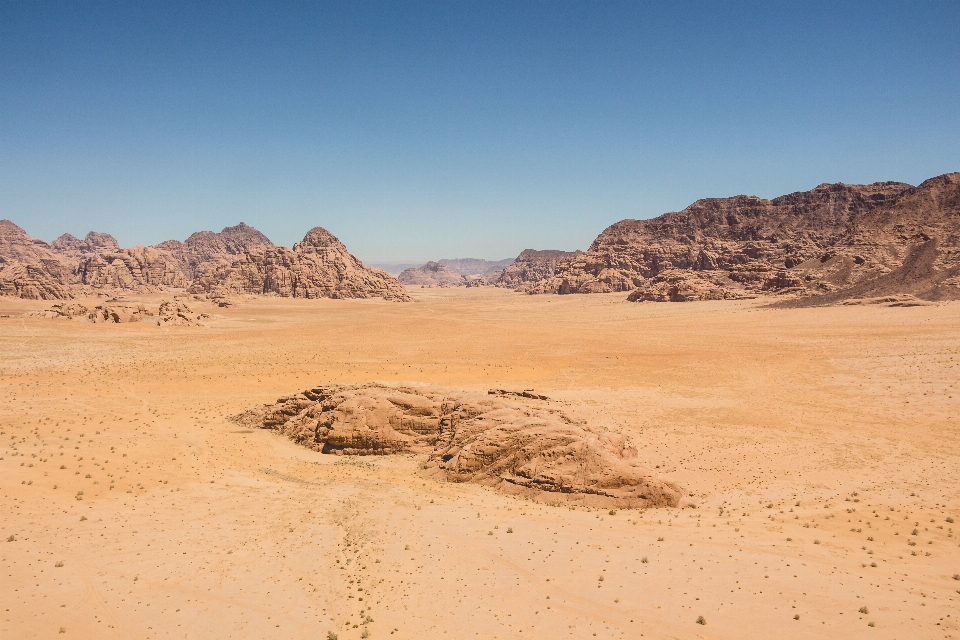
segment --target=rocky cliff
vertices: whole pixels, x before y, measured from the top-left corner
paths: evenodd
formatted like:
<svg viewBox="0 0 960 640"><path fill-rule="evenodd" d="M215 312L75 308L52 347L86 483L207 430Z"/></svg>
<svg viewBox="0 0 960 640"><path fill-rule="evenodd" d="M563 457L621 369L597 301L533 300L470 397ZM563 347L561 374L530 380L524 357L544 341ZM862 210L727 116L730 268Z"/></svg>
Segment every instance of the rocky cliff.
<svg viewBox="0 0 960 640"><path fill-rule="evenodd" d="M324 228L316 227L307 233L303 240L295 244L292 250L285 247L276 247L245 252L231 261L208 269L201 273L189 288L189 292L224 297L233 294L274 294L284 297L307 298L364 298L379 297L389 300L406 301L411 300L399 281L380 269L364 266L361 261L349 253L344 245Z"/></svg>
<svg viewBox="0 0 960 640"><path fill-rule="evenodd" d="M557 250L540 250L526 249L508 266L494 276L487 280L495 286L513 289L517 291L539 293L543 283L550 281L554 276L557 265L563 260L571 259L581 255L581 251L568 252Z"/></svg>
<svg viewBox="0 0 960 640"><path fill-rule="evenodd" d="M808 297L837 293L901 268L912 250L933 239L937 254L935 268L949 281L948 271L957 265L957 193L960 174L950 174L926 181L917 188L900 182L884 182L867 185L823 184L810 191L795 193L768 200L752 196L699 200L682 211L665 214L650 220L624 220L613 225L598 236L587 252L560 261L554 275L529 288L544 293L578 293L631 291L630 300L676 300L718 299L783 294ZM948 284L934 291L929 286L923 296L956 297Z"/></svg>
<svg viewBox="0 0 960 640"><path fill-rule="evenodd" d="M32 299L66 299L72 296L72 286L75 281L75 277L69 263L60 256L44 241L31 238L23 229L8 220L0 220L0 295Z"/></svg>

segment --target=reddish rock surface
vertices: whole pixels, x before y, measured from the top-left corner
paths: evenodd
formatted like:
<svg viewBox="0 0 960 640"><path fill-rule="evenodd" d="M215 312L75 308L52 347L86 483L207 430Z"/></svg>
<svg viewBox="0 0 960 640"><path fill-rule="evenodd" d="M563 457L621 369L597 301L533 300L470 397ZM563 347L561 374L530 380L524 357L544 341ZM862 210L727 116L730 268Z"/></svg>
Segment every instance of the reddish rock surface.
<svg viewBox="0 0 960 640"><path fill-rule="evenodd" d="M337 238L321 227L316 227L291 249L284 247L276 247L260 251L248 251L232 261L207 270L200 274L188 290L192 293L204 293L216 297L226 297L233 294L274 294L284 297L307 298L366 298L377 297L397 301L409 301L410 297L397 279L380 269L364 266L361 261L349 253L344 245Z"/></svg>
<svg viewBox="0 0 960 640"><path fill-rule="evenodd" d="M786 294L828 304L856 296L908 293L927 299L950 299L960 297L960 289L952 284L959 263L960 174L946 174L914 187L900 182L883 182L866 185L823 184L810 191L795 193L768 200L752 196L700 200L683 210L648 220L623 220L606 229L585 253L562 260L556 267L554 275L528 287L528 291L560 294L632 291L631 300L691 300Z"/></svg>
<svg viewBox="0 0 960 640"><path fill-rule="evenodd" d="M556 265L561 261L575 258L583 253L579 251L569 252L557 250L543 250L525 249L512 263L493 277L489 278L489 282L495 286L508 288L523 292L538 293L546 292L540 289L541 284L550 280L555 274Z"/></svg>
<svg viewBox="0 0 960 640"><path fill-rule="evenodd" d="M680 506L683 490L636 463L637 450L619 434L578 422L541 400L525 400L520 393L505 401L504 394L473 395L462 391L434 387L371 383L356 385L330 385L310 389L249 410L232 418L243 426L272 429L313 450L340 455L383 455L409 452L430 453L427 472L441 480L497 486L507 491L532 494L549 494L554 501L575 497L589 504L626 507Z"/></svg>

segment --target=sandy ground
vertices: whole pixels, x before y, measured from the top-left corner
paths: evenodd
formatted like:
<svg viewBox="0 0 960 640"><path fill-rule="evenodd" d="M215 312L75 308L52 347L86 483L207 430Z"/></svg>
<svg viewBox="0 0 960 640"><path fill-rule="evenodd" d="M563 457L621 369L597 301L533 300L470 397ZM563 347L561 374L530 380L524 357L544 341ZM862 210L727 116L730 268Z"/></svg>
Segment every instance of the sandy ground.
<svg viewBox="0 0 960 640"><path fill-rule="evenodd" d="M496 290L414 290L417 302L242 300L232 309L193 305L214 316L207 328L110 325L16 317L46 304L0 298L0 358L0 638L160 638L384 638L762 638L779 637L960 638L960 536L955 534L960 502L960 304L912 308L764 309L755 302L629 304L619 295L529 296ZM419 381L483 391L490 387L538 390L569 412L631 435L644 461L695 497L700 508L616 512L534 503L475 486L444 484L422 477L418 457L346 458L313 453L266 431L241 429L226 416L320 382Z"/></svg>

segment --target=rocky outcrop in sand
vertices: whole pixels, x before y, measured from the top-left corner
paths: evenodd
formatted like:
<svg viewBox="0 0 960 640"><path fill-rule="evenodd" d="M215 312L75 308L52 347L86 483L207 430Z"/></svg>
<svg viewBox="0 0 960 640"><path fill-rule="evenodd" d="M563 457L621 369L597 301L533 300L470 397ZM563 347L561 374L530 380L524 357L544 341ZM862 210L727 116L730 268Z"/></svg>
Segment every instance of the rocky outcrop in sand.
<svg viewBox="0 0 960 640"><path fill-rule="evenodd" d="M725 272L702 272L679 269L668 269L643 282L629 294L627 301L685 302L694 301L736 299L754 297L738 283L730 279Z"/></svg>
<svg viewBox="0 0 960 640"><path fill-rule="evenodd" d="M241 425L275 430L300 444L319 452L345 455L382 455L409 452L430 453L427 472L445 481L478 483L531 494L547 494L556 500L570 500L588 504L630 507L679 506L683 491L637 463L637 450L618 434L575 421L541 401L522 402L520 395L507 400L501 395L480 396L436 387L374 384L320 386L249 410L232 418Z"/></svg>
<svg viewBox="0 0 960 640"><path fill-rule="evenodd" d="M121 300L113 300L90 308L80 303L59 303L46 310L29 314L31 316L52 319L76 320L96 323L119 324L124 323L147 322L161 326L202 326L202 322L210 318L208 314L192 312L182 301L163 301L156 312L151 312L143 303L128 303Z"/></svg>
<svg viewBox="0 0 960 640"><path fill-rule="evenodd" d="M581 251L568 252L557 250L542 250L526 249L508 266L495 276L489 279L490 284L495 286L513 289L517 291L532 293L541 293L548 292L544 287L544 283L549 283L554 276L557 265L563 260L571 259L581 255Z"/></svg>
<svg viewBox="0 0 960 640"><path fill-rule="evenodd" d="M285 247L245 252L241 257L201 273L189 288L190 293L203 293L225 297L232 294L274 294L283 297L306 298L363 298L380 297L387 300L406 301L411 299L399 281L382 270L364 266L362 262L349 253L343 243L327 231L316 226L291 250Z"/></svg>

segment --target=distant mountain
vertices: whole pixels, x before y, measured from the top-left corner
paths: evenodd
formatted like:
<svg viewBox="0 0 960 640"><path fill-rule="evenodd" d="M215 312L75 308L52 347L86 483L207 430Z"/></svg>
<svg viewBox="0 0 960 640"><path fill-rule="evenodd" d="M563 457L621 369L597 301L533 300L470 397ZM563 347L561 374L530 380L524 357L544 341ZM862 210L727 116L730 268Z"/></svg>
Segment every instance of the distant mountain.
<svg viewBox="0 0 960 640"><path fill-rule="evenodd" d="M214 297L225 297L235 294L276 294L282 297L307 298L362 298L379 297L387 300L406 301L411 300L398 280L380 269L368 267L347 251L345 245L323 228L315 227L309 231L301 242L295 243L292 250L285 247L272 247L261 250L244 251L243 255L201 273L189 288L189 292L210 294Z"/></svg>
<svg viewBox="0 0 960 640"><path fill-rule="evenodd" d="M453 259L443 258L437 261L439 264L462 276L487 276L503 269L511 264L514 260L509 258L496 261L490 261L482 259L470 258Z"/></svg>
<svg viewBox="0 0 960 640"><path fill-rule="evenodd" d="M407 268L397 277L401 283L408 286L431 287L458 287L467 285L466 277L455 272L444 265L437 262L429 262L419 268Z"/></svg>
<svg viewBox="0 0 960 640"><path fill-rule="evenodd" d="M380 270L365 267L332 235L318 227L307 234L299 251L277 247L261 232L241 222L218 233L207 231L194 233L183 242L171 240L147 247L139 245L124 250L110 234L91 232L82 240L66 233L50 244L29 237L24 230L7 220L0 222L0 295L39 299L63 299L97 290L154 291L170 288L186 288L218 295L243 278L232 272L229 276L218 267L244 261L250 265L257 265L265 259L282 258L279 264L260 265L267 276L259 290L255 284L257 276L248 273L246 283L235 288L245 293L273 293L298 297L383 297L397 300L408 299L397 279ZM326 263L318 255L327 256Z"/></svg>
<svg viewBox="0 0 960 640"><path fill-rule="evenodd" d="M549 281L554 276L557 265L561 260L569 259L581 255L581 251L569 252L558 250L540 250L526 249L508 266L489 280L494 286L503 287L525 292L540 292L541 283Z"/></svg>
<svg viewBox="0 0 960 640"><path fill-rule="evenodd" d="M505 267L512 263L512 259L493 261L472 258L456 259L449 259L445 258L435 262L431 261L419 267L407 268L398 275L401 282L409 286L436 287L480 286L489 284L489 276L495 276Z"/></svg>
<svg viewBox="0 0 960 640"><path fill-rule="evenodd" d="M370 266L382 269L383 270L393 276L397 276L405 270L411 268L418 268L422 263L366 263Z"/></svg>
<svg viewBox="0 0 960 640"><path fill-rule="evenodd" d="M605 229L586 252L559 260L553 274L527 289L544 293L630 292L629 300L677 301L765 296L783 296L805 299L791 304L829 304L852 298L907 293L927 300L960 299L960 172L929 179L917 187L898 182L882 182L866 185L822 184L810 191L793 193L769 200L750 195L699 200L680 212L667 213L649 220L624 220Z"/></svg>

